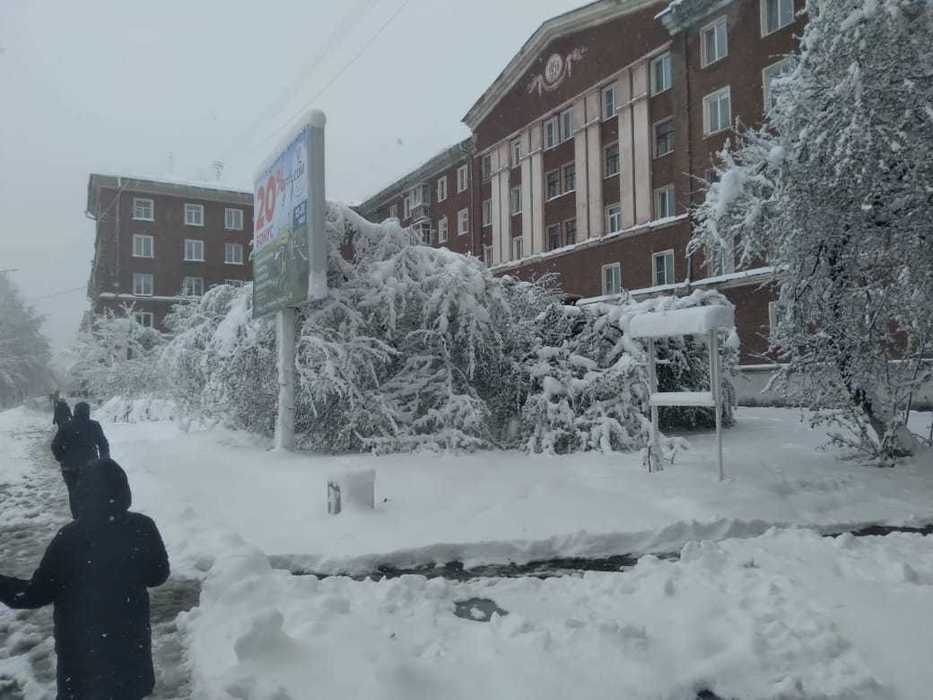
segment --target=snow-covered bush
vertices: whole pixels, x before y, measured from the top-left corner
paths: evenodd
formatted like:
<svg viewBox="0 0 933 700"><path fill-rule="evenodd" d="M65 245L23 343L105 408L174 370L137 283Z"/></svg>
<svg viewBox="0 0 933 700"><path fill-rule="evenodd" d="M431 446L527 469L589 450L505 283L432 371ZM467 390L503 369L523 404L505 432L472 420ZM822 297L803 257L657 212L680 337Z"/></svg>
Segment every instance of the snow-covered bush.
<svg viewBox="0 0 933 700"><path fill-rule="evenodd" d="M105 402L97 412L98 417L112 422L125 423L171 421L175 419L178 413L177 408L172 401L160 398L151 397L130 399L122 397L115 397Z"/></svg>
<svg viewBox="0 0 933 700"><path fill-rule="evenodd" d="M831 427L831 440L883 464L914 451L916 443L906 426L914 391L931 376L930 355L933 339L933 74L933 3L925 0L809 0L799 59L790 74L772 85L777 101L762 129L742 131L735 146L722 152L717 179L697 213L699 228L694 248L734 250L743 265L766 260L780 271L778 322L771 349L785 364L774 383L791 401L811 409L812 423Z"/></svg>
<svg viewBox="0 0 933 700"><path fill-rule="evenodd" d="M164 339L158 331L141 325L133 318L131 306L116 313L109 310L103 314L89 317L82 325L72 352L75 361L68 370L70 394L105 401L115 396L136 397L160 394L166 388L164 378L158 367L158 358Z"/></svg>
<svg viewBox="0 0 933 700"><path fill-rule="evenodd" d="M0 273L0 408L19 402L28 396L43 392L50 386L52 378L48 365L51 357L48 341L41 331L41 319L32 308L24 303L8 274Z"/></svg>

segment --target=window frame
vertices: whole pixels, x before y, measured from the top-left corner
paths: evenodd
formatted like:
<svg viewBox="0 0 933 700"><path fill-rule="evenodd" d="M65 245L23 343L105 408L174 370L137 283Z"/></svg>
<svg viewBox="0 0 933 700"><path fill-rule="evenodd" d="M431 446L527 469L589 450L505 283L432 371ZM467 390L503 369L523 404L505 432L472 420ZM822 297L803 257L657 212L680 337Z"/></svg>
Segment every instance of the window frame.
<svg viewBox="0 0 933 700"><path fill-rule="evenodd" d="M147 311L133 311L132 314L133 320L139 325L145 328L154 328L154 313ZM144 320L140 320L140 317L149 319L147 324Z"/></svg>
<svg viewBox="0 0 933 700"><path fill-rule="evenodd" d="M204 278L197 276L184 276L181 293L181 297L201 297L204 293ZM196 281L200 282L200 293L189 294L188 289L189 281L193 282Z"/></svg>
<svg viewBox="0 0 933 700"><path fill-rule="evenodd" d="M669 218L676 216L676 199L675 188L673 184L668 184L654 189L654 219L659 220ZM659 198L660 194L664 196L666 204L665 208L671 210L664 216L660 216L658 209Z"/></svg>
<svg viewBox="0 0 933 700"><path fill-rule="evenodd" d="M603 88L601 92L601 105L602 121L607 121L617 116L618 110L618 106L616 98L616 85L612 84ZM607 98L608 94L612 96L611 100L612 108L611 113L608 109Z"/></svg>
<svg viewBox="0 0 933 700"><path fill-rule="evenodd" d="M184 224L187 226L205 227L205 208L203 204L198 204L186 202L184 204ZM200 216L200 223L194 223L189 220L189 212L199 212Z"/></svg>
<svg viewBox="0 0 933 700"><path fill-rule="evenodd" d="M576 191L576 182L575 161L571 161L566 163L560 167L560 178L561 196ZM567 179L566 174L568 169L573 168L573 188L567 188Z"/></svg>
<svg viewBox="0 0 933 700"><path fill-rule="evenodd" d="M482 200L481 205L481 228L492 227L492 202L491 198Z"/></svg>
<svg viewBox="0 0 933 700"><path fill-rule="evenodd" d="M438 218L438 225L437 229L438 235L438 244L447 242L449 238L449 223L446 215ZM442 222L443 224L443 236L442 233Z"/></svg>
<svg viewBox="0 0 933 700"><path fill-rule="evenodd" d="M785 56L785 57L767 66L762 69L763 114L767 115L774 105L770 104L771 92L770 88L771 80L768 79L768 71L778 67L788 65L793 70L794 56ZM786 71L779 71L776 77L780 77L784 75ZM731 110L731 97L730 99L730 112Z"/></svg>
<svg viewBox="0 0 933 700"><path fill-rule="evenodd" d="M622 231L622 217L621 219L622 211L621 202L616 202L605 206L604 212L606 227L606 234L614 234ZM611 212L612 209L617 209L618 228L613 229L611 225L612 218L613 216Z"/></svg>
<svg viewBox="0 0 933 700"><path fill-rule="evenodd" d="M560 136L559 120L557 114L544 120L542 127L542 142L544 145L544 150L549 150L557 147L561 143ZM553 136L553 141L550 141L548 137L548 132L550 126L552 128Z"/></svg>
<svg viewBox="0 0 933 700"><path fill-rule="evenodd" d="M699 30L700 41L701 63L701 68L706 68L723 60L729 56L728 24L726 15L721 15L705 25ZM711 29L714 33L714 40L717 38L716 33L721 26L723 28L724 44L723 54L711 60L708 55L707 44L705 36ZM714 41L714 43L718 48L718 42Z"/></svg>
<svg viewBox="0 0 933 700"><path fill-rule="evenodd" d="M653 158L658 159L664 157L673 153L676 146L676 133L674 127L674 120L673 116L669 116L654 123L652 129L652 144ZM670 137L670 146L668 151L660 152L658 146L659 142L658 135L658 128L668 124L671 126L669 133Z"/></svg>
<svg viewBox="0 0 933 700"><path fill-rule="evenodd" d="M436 201L439 203L447 200L448 194L448 177L446 174L437 179L435 187L436 197Z"/></svg>
<svg viewBox="0 0 933 700"><path fill-rule="evenodd" d="M576 222L576 218L572 218L564 221L563 224L563 245L566 246L576 244L576 235L577 229ZM572 223L574 232L573 241L570 241L567 232L567 227Z"/></svg>
<svg viewBox="0 0 933 700"><path fill-rule="evenodd" d="M510 149L511 167L514 168L520 167L522 156L522 139L519 137L511 140L510 145Z"/></svg>
<svg viewBox="0 0 933 700"><path fill-rule="evenodd" d="M561 179L561 168L556 168L545 173L545 201L552 201L562 196L561 188L562 184ZM552 195L550 193L550 184L549 180L552 175L556 177L556 194Z"/></svg>
<svg viewBox="0 0 933 700"><path fill-rule="evenodd" d="M152 235L144 234L133 234L132 251L132 257L146 259L154 259L154 238ZM147 241L148 243L149 254L137 253L137 242Z"/></svg>
<svg viewBox="0 0 933 700"><path fill-rule="evenodd" d="M480 156L481 181L485 182L490 180L492 176L492 153L486 153Z"/></svg>
<svg viewBox="0 0 933 700"><path fill-rule="evenodd" d="M463 208L457 211L457 232L458 236L469 234L469 208Z"/></svg>
<svg viewBox="0 0 933 700"><path fill-rule="evenodd" d="M183 262L205 262L205 250L204 241L200 239L184 239L184 249ZM189 243L195 244L195 243L200 245L201 258L197 258L189 257Z"/></svg>
<svg viewBox="0 0 933 700"><path fill-rule="evenodd" d="M621 155L618 141L608 144L603 147L603 179L614 177L620 175L621 169ZM608 168L609 164L608 151L614 147L616 153L615 156L616 168L615 172L609 173Z"/></svg>
<svg viewBox="0 0 933 700"><path fill-rule="evenodd" d="M149 273L133 272L133 296L144 296L149 297L154 296L154 273ZM137 282L144 282L148 280L149 291L137 291ZM146 285L141 283L140 287L144 289Z"/></svg>
<svg viewBox="0 0 933 700"><path fill-rule="evenodd" d="M546 226L545 234L548 247L547 250L550 251L556 250L562 247L563 233L561 221ZM557 246L552 246L551 244L552 234L556 228L556 232Z"/></svg>
<svg viewBox="0 0 933 700"><path fill-rule="evenodd" d="M652 253L652 265L651 267L652 281L651 287L665 286L675 284L676 276L674 253L674 249L667 249L665 250ZM668 269L666 263L664 269L666 282L658 282L657 277L658 273L657 262L658 258L670 259L671 263L670 265L671 279L667 280L667 275Z"/></svg>
<svg viewBox="0 0 933 700"><path fill-rule="evenodd" d="M603 296L609 296L617 294L621 294L622 288L622 264L620 260L616 262L608 263L601 265L601 287ZM614 291L607 288L607 283L606 272L611 270L615 272L613 281L618 285L618 289Z"/></svg>
<svg viewBox="0 0 933 700"><path fill-rule="evenodd" d="M795 20L795 5L794 0L786 0L790 8L790 15L788 20L781 25L781 8L785 0L775 0L778 4L778 20L779 24L776 28L768 30L767 25L767 8L768 0L759 0L761 37L762 38L769 36L793 24Z"/></svg>
<svg viewBox="0 0 933 700"><path fill-rule="evenodd" d="M576 129L575 111L572 106L562 110L559 114L559 143L561 144L574 138Z"/></svg>
<svg viewBox="0 0 933 700"><path fill-rule="evenodd" d="M232 207L225 207L224 214L224 229L231 231L240 231L244 230L244 220L245 218L243 209ZM230 214L239 214L239 226L230 226Z"/></svg>
<svg viewBox="0 0 933 700"><path fill-rule="evenodd" d="M467 165L458 166L457 173L457 194L461 193L467 190L469 186L469 169Z"/></svg>
<svg viewBox="0 0 933 700"><path fill-rule="evenodd" d="M483 245L483 259L487 266L488 267L492 265L493 247L490 243L489 245Z"/></svg>
<svg viewBox="0 0 933 700"><path fill-rule="evenodd" d="M523 259L523 238L522 234L517 236L512 236L510 244L511 259L515 261Z"/></svg>
<svg viewBox="0 0 933 700"><path fill-rule="evenodd" d="M231 265L244 265L244 247L242 243L225 242L224 251L224 264ZM239 260L231 260L228 252L239 250Z"/></svg>
<svg viewBox="0 0 933 700"><path fill-rule="evenodd" d="M132 204L132 219L136 221L143 221L154 222L154 199L150 198L137 197L133 197ZM137 203L141 203L143 202L148 202L149 212L149 217L137 216Z"/></svg>
<svg viewBox="0 0 933 700"><path fill-rule="evenodd" d="M650 91L652 96L658 95L672 89L672 56L669 50L651 59L650 70L650 78L651 84ZM661 64L662 68L661 76L666 78L666 83L662 87L658 88L657 83L658 71L657 64ZM663 69L666 65L666 73Z"/></svg>
<svg viewBox="0 0 933 700"><path fill-rule="evenodd" d="M523 210L521 191L521 185L517 185L510 188L510 202L509 206L510 210L510 215L513 216L521 214ZM513 198L516 192L517 190L518 196Z"/></svg>
<svg viewBox="0 0 933 700"><path fill-rule="evenodd" d="M732 129L731 87L729 84L706 95L702 98L703 118L703 130L704 138ZM726 126L711 131L711 122L709 108L709 103L718 98L724 94L728 97L729 107L729 114ZM719 111L717 105L717 116L719 116Z"/></svg>

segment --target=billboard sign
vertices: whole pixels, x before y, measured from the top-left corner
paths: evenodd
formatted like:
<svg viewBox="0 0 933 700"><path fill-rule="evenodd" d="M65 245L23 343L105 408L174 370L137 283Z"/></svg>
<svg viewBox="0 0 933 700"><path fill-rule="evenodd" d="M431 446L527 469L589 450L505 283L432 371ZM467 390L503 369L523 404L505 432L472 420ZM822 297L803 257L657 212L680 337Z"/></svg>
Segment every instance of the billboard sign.
<svg viewBox="0 0 933 700"><path fill-rule="evenodd" d="M311 125L304 125L258 173L255 184L253 249L252 256L254 282L253 289L253 316L259 317L278 310L303 304L308 298L309 262L309 208L311 204ZM323 178L322 172L312 174Z"/></svg>

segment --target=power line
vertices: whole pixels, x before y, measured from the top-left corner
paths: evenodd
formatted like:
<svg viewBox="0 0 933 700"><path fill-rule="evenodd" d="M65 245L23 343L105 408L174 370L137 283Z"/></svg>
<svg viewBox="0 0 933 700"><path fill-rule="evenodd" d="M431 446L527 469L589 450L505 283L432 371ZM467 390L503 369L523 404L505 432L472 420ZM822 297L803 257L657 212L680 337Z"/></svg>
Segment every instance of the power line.
<svg viewBox="0 0 933 700"><path fill-rule="evenodd" d="M60 296L87 289L87 285L82 285L82 286L56 292L38 297L27 299L30 303Z"/></svg>

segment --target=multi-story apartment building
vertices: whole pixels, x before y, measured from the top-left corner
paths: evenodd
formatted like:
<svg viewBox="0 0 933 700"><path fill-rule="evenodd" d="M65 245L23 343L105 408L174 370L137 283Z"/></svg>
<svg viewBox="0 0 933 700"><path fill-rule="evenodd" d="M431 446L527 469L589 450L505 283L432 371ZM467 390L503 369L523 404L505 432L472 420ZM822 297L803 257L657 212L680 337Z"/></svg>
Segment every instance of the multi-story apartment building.
<svg viewBox="0 0 933 700"><path fill-rule="evenodd" d="M732 134L735 123L759 124L770 101L769 82L787 68L801 25L802 0L601 0L546 21L529 39L463 118L473 137L439 155L360 205L363 214L376 220L393 216L425 232L425 240L482 258L496 271L526 278L548 272L558 273L567 295L588 298L617 294L623 288L638 296L687 292L693 288L716 287L734 302L744 361L750 363L768 348L772 271L764 265L737 272L729 250L687 255L692 226L690 207L703 196L714 155Z"/></svg>
<svg viewBox="0 0 933 700"><path fill-rule="evenodd" d="M95 250L88 290L94 312L115 311L131 306L136 317L144 325L162 328L163 319L173 304L186 297L198 296L213 285L226 282L244 282L253 278L249 256L253 222L252 193L216 189L208 185L192 185L127 177L91 174L89 178L86 214L96 221Z"/></svg>

